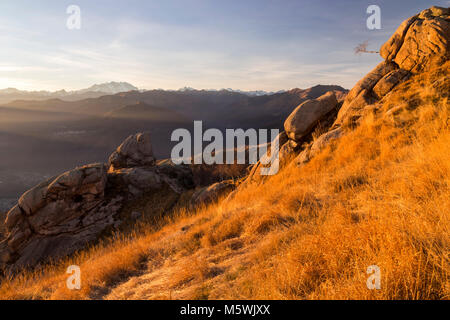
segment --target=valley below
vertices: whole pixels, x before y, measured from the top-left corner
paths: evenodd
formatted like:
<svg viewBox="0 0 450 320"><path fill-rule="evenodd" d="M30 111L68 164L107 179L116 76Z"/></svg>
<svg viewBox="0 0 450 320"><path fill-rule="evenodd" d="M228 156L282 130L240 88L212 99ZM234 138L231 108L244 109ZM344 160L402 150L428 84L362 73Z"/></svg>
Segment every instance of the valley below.
<svg viewBox="0 0 450 320"><path fill-rule="evenodd" d="M337 86L317 86L306 90L296 89L283 93L254 97L227 91L197 91L177 92L163 91L131 92L76 101L50 100L23 100L10 102L4 107L0 106L0 149L2 153L0 160L0 201L16 198L40 181L86 163L106 162L109 155L126 137L137 132L150 132L157 159L169 159L171 150L176 143L171 141L171 134L175 129L184 128L193 132L193 120L202 120L205 128L217 128L223 131L227 128L281 129L282 120L300 103L309 98L316 98L328 90L333 89L345 96L346 90Z"/></svg>

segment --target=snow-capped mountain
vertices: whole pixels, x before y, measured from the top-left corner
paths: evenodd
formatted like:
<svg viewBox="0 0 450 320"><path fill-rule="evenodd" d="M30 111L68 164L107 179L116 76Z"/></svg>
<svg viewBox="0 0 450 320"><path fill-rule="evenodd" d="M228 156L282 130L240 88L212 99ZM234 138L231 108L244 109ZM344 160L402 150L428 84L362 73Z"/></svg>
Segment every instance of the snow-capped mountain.
<svg viewBox="0 0 450 320"><path fill-rule="evenodd" d="M58 99L69 101L79 100L89 98L96 98L105 95L116 94L118 93L139 90L138 88L126 82L111 82L107 83L97 84L85 89L71 91L61 90L52 92L50 91L24 91L13 88L0 89L0 103L6 104L15 100L35 100Z"/></svg>
<svg viewBox="0 0 450 320"><path fill-rule="evenodd" d="M108 82L110 83L96 84L88 88L76 91L76 92L80 93L91 92L100 92L105 93L114 94L122 92L135 91L139 90L138 88L126 82Z"/></svg>

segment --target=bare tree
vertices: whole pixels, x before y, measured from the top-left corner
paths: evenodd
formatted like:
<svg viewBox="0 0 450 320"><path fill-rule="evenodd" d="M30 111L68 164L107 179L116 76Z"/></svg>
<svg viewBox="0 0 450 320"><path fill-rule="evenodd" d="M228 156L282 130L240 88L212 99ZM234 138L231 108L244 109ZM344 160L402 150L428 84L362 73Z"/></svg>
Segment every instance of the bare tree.
<svg viewBox="0 0 450 320"><path fill-rule="evenodd" d="M358 55L364 53L380 53L377 51L367 50L369 43L370 42L366 41L357 46L354 50L355 54Z"/></svg>

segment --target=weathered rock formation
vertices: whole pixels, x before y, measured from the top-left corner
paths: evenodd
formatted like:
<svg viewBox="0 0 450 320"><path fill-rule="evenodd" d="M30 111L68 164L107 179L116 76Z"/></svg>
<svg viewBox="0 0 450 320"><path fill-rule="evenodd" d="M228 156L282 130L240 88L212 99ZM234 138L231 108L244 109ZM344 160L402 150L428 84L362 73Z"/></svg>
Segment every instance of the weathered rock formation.
<svg viewBox="0 0 450 320"><path fill-rule="evenodd" d="M261 170L265 167L269 167L271 164L270 157L271 159L272 144L275 144L274 149L279 148L280 152L279 151L278 158L278 166L283 159L280 160L281 154L285 157L291 152L291 148L289 145L288 138L286 132L281 132L276 138L276 139L269 144L267 148L267 153L256 164L251 167L249 174L245 181L239 187L243 187L248 184L253 182L257 182L261 181L264 176L261 175ZM283 154L281 151L287 149L287 151L283 151ZM265 165L262 163L268 163Z"/></svg>
<svg viewBox="0 0 450 320"><path fill-rule="evenodd" d="M105 191L107 179L107 172L105 164L93 164L72 170L42 183L25 193L19 200L17 205L10 210L5 221L7 232L7 238L0 245L0 261L5 264L13 262L16 268L28 265L32 265L47 257L57 258L73 252L95 239L101 231L115 223L114 216L120 208L121 196L105 201Z"/></svg>
<svg viewBox="0 0 450 320"><path fill-rule="evenodd" d="M93 164L77 168L45 181L25 193L8 213L5 221L6 237L0 244L0 269L16 270L28 266L34 266L49 259L57 259L73 253L99 238L102 233L110 228L119 227L126 218L119 214L124 205L144 194L168 186L178 194L193 186L191 169L184 166L174 166L169 160L156 163L153 156L150 135L146 133L139 133L126 139L111 156L108 164Z"/></svg>
<svg viewBox="0 0 450 320"><path fill-rule="evenodd" d="M345 124L354 124L362 115L366 106L375 104L390 92L395 86L409 78L412 74L426 70L449 59L450 31L450 8L432 7L404 21L391 38L381 47L380 54L385 60L361 80L356 85L348 94L336 120L335 127Z"/></svg>
<svg viewBox="0 0 450 320"><path fill-rule="evenodd" d="M405 81L418 72L426 71L448 60L450 56L450 8L432 7L404 21L391 38L381 47L380 54L385 60L356 84L349 92L339 112L331 131L327 132L311 143L296 157L296 163L302 165L306 163L330 143L344 134L346 126L355 126L364 114L373 112L377 110L382 99L388 95L396 86Z"/></svg>
<svg viewBox="0 0 450 320"><path fill-rule="evenodd" d="M335 96L333 92L329 92L315 100L308 100L297 107L285 121L285 128L288 141L281 144L279 156L281 166L285 165L294 155L297 165L304 165L333 141L344 135L347 128L357 125L361 117L368 113L376 112L383 98L389 95L394 88L415 74L429 69L448 61L450 53L450 8L432 7L406 20L389 40L381 47L380 54L385 59L351 89L341 106ZM258 163L252 167L249 177L238 188L245 187L251 182L256 182L262 180L258 173L262 164ZM319 123L325 133L314 139L311 133Z"/></svg>
<svg viewBox="0 0 450 320"><path fill-rule="evenodd" d="M273 142L279 149L278 156L278 162L279 168L284 167L299 151L304 143L310 141L312 132L319 124L326 128L332 124L339 108L339 103L334 92L330 91L316 99L305 101L296 108L286 120L284 124L285 131L281 133ZM265 177L261 175L261 169L269 166L261 164L265 161L261 160L251 168L249 176L240 187L244 187L253 182L260 182ZM268 151L264 158L271 158L271 148L268 148ZM270 163L274 161L266 161L266 163Z"/></svg>
<svg viewBox="0 0 450 320"><path fill-rule="evenodd" d="M430 9L425 10L402 23L395 33L381 48L380 55L387 61L394 62L401 69L414 73L426 70L436 64L439 64L449 59L450 31L450 8L431 7Z"/></svg>
<svg viewBox="0 0 450 320"><path fill-rule="evenodd" d="M110 170L113 171L118 169L140 167L152 166L155 164L155 160L153 154L151 142L151 138L149 133L139 133L129 137L119 146L115 152L110 156L109 161Z"/></svg>
<svg viewBox="0 0 450 320"><path fill-rule="evenodd" d="M310 133L312 129L323 117L336 108L338 102L334 93L333 92L329 92L314 100L308 100L298 106L290 115L286 120L284 124L284 128L290 140L299 141L305 136Z"/></svg>

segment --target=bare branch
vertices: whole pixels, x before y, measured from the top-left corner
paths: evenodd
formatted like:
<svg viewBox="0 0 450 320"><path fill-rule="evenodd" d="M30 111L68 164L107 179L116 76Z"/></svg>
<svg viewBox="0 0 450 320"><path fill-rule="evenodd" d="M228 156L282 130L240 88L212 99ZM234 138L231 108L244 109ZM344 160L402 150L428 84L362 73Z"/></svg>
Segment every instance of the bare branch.
<svg viewBox="0 0 450 320"><path fill-rule="evenodd" d="M357 55L359 55L363 53L380 53L377 51L367 50L369 43L370 42L366 41L360 44L354 49L354 53Z"/></svg>

